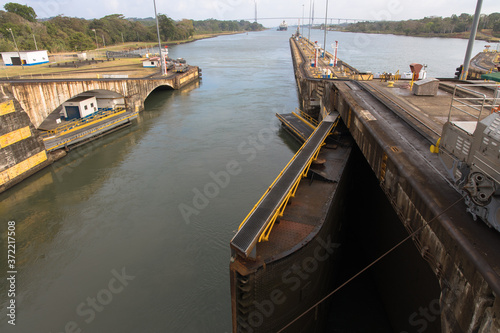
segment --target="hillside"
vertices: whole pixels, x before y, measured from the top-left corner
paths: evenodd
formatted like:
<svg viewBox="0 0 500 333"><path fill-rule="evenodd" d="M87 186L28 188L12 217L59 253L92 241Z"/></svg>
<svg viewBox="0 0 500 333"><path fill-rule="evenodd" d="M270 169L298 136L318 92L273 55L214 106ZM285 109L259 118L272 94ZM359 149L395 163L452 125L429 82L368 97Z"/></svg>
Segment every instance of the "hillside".
<svg viewBox="0 0 500 333"><path fill-rule="evenodd" d="M36 20L36 14L31 7L12 3L8 3L4 7L7 11L0 11L0 51L13 51L15 47L10 29L14 35L19 49L24 50L35 50L35 45L40 49L46 49L51 53L89 50L98 47L113 45L124 42L157 42L156 23L153 18L126 18L120 14L109 15L99 19L89 20L63 16L59 16L41 21ZM160 34L163 42L178 40L187 40L198 34L217 33L239 31L259 31L265 29L261 24L244 21L220 21L211 19L202 21L186 20L176 21L163 14L159 14ZM15 5L13 10L10 5Z"/></svg>

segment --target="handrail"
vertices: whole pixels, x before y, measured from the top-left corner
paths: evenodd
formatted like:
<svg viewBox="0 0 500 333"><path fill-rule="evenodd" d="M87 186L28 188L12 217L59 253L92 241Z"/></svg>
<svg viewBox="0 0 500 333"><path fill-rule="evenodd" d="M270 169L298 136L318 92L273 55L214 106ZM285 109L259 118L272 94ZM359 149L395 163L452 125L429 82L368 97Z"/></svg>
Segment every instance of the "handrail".
<svg viewBox="0 0 500 333"><path fill-rule="evenodd" d="M131 118L137 115L137 111L132 113L123 115L109 122L102 124L104 125L91 128L86 131L72 135L72 136L61 139L51 146L46 146L46 151L52 151L63 147L67 144L77 139L98 131L104 128L109 127L126 119ZM51 140L56 140L56 138L52 138Z"/></svg>
<svg viewBox="0 0 500 333"><path fill-rule="evenodd" d="M454 88L454 90L450 106L450 109L448 117L448 120L450 123L453 110L457 110L464 114L465 114L475 119L478 123L481 119L481 117L485 108L491 108L492 110L497 107L497 100L500 96L500 90L499 86L492 84L475 84L471 87L494 87L494 97L492 98L487 97L485 93L479 92L470 88L470 85L461 85L457 84ZM456 92L466 92L473 96L479 96L477 97L459 97ZM471 113L461 106L464 106L476 111L480 114L476 115Z"/></svg>
<svg viewBox="0 0 500 333"><path fill-rule="evenodd" d="M300 116L303 118L304 118L311 124L315 127L318 126L319 123L318 120L315 119L306 113L302 110L296 108L296 111L299 111Z"/></svg>
<svg viewBox="0 0 500 333"><path fill-rule="evenodd" d="M125 108L121 107L117 107L119 108L111 109L112 108L103 109L90 115L86 117L72 120L67 123L60 126L52 130L45 131L45 133L41 134L41 138L47 138L57 136L72 130L76 130L78 126L79 127L85 124L96 121L114 114L117 114L125 111Z"/></svg>

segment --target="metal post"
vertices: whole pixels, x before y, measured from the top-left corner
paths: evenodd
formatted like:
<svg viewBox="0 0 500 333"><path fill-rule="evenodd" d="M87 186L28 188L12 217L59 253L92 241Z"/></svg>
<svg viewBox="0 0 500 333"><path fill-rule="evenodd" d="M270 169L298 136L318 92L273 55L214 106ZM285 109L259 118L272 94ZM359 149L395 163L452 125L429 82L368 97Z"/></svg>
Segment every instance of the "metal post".
<svg viewBox="0 0 500 333"><path fill-rule="evenodd" d="M302 5L303 9L302 22L302 28L301 35L304 35L304 31L303 33L304 27L303 29L304 23L304 4Z"/></svg>
<svg viewBox="0 0 500 333"><path fill-rule="evenodd" d="M161 42L159 30L159 24L156 6L156 2L157 1L153 0L154 4L154 8L156 20L157 30L158 40L159 54L161 70L161 74L163 75L165 71L164 72L165 65L164 60L162 56L161 47Z"/></svg>
<svg viewBox="0 0 500 333"><path fill-rule="evenodd" d="M314 19L315 13L314 15L315 7L315 0L313 0L312 15L311 21L311 25L314 26Z"/></svg>
<svg viewBox="0 0 500 333"><path fill-rule="evenodd" d="M35 36L35 34L33 34L33 37L36 50L38 50L37 44Z"/></svg>
<svg viewBox="0 0 500 333"><path fill-rule="evenodd" d="M468 76L469 67L473 49L474 43L476 36L480 17L483 0L478 0L476 10L474 17L474 20L472 26L468 45L465 58L464 61L464 65L462 73L460 79L462 80L466 80Z"/></svg>
<svg viewBox="0 0 500 333"><path fill-rule="evenodd" d="M103 46L105 49L106 45L105 42L104 35L102 35L103 42Z"/></svg>
<svg viewBox="0 0 500 333"><path fill-rule="evenodd" d="M325 23L324 41L323 48L324 46L324 54L323 58L327 57L326 56L326 46L327 28L328 10L328 5L329 1L327 0L326 3Z"/></svg>
<svg viewBox="0 0 500 333"><path fill-rule="evenodd" d="M18 56L20 60L22 69L24 69L23 62L21 58L20 52L15 39L13 32L11 28L7 28L11 33L16 49L18 54Z"/></svg>
<svg viewBox="0 0 500 333"><path fill-rule="evenodd" d="M98 48L98 42L97 38L96 29L92 29L93 33L94 31L95 36L96 46L96 51Z"/></svg>
<svg viewBox="0 0 500 333"><path fill-rule="evenodd" d="M311 30L311 26L312 10L312 0L310 0L310 7L309 22L308 38L309 42L310 40Z"/></svg>
<svg viewBox="0 0 500 333"><path fill-rule="evenodd" d="M257 23L258 19L257 4L256 0L254 1L255 5L255 23Z"/></svg>
<svg viewBox="0 0 500 333"><path fill-rule="evenodd" d="M313 14L311 18L311 24L314 28L314 0L313 1Z"/></svg>
<svg viewBox="0 0 500 333"><path fill-rule="evenodd" d="M334 61L334 67L337 67L337 58L338 46L338 42L337 40L335 46Z"/></svg>

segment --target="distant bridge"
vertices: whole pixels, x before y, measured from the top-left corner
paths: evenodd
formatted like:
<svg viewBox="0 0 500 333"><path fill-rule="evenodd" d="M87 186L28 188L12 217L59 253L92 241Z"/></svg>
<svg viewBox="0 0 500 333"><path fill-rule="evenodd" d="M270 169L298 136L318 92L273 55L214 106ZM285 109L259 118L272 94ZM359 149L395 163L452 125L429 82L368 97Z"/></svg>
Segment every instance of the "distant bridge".
<svg viewBox="0 0 500 333"><path fill-rule="evenodd" d="M347 23L368 22L366 21L373 22L377 20L360 19L338 18L328 18L329 25L330 24L335 24L335 22L339 22L336 24L340 24L342 22ZM299 20L299 18L302 22L302 18L305 22L309 22L310 18L310 17L285 17L263 18L259 18L261 17L257 18L257 22L263 20ZM324 18L318 17L314 17L313 20L317 21L324 22ZM255 21L255 17L250 19L244 19L242 20L251 21ZM321 24L317 24L315 25L320 25L324 23L319 23ZM308 24L303 24L306 25L310 25Z"/></svg>

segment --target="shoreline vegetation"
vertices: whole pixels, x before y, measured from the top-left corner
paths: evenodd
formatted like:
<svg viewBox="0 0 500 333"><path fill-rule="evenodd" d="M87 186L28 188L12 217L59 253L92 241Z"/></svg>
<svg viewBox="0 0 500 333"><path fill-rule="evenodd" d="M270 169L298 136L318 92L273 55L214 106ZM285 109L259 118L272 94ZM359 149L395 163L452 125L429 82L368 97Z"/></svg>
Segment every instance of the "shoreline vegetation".
<svg viewBox="0 0 500 333"><path fill-rule="evenodd" d="M336 31L357 33L376 34L383 34L401 36L411 37L432 38L447 38L470 39L470 32L454 33L428 33L412 34L408 34L401 32L374 31L351 31L343 29L333 29L330 31ZM483 31L478 31L476 37L476 41L481 40L490 43L500 43L500 38L492 35L487 32Z"/></svg>
<svg viewBox="0 0 500 333"><path fill-rule="evenodd" d="M102 18L89 20L81 18L69 17L61 15L46 19L38 19L33 7L10 2L4 5L4 10L0 10L0 52L7 51L12 51L16 49L12 35L14 35L19 50L28 50L43 49L51 53L92 51L122 45L126 43L158 43L156 20L152 17L143 19L135 18L126 18L120 14L108 15ZM202 20L194 20L184 19L176 21L164 14L158 15L160 37L163 45L169 45L197 40L221 34L255 31L261 31L265 29L261 24L242 20L224 21L212 19Z"/></svg>
<svg viewBox="0 0 500 333"><path fill-rule="evenodd" d="M462 12L462 14L444 18L442 17L433 16L415 20L395 21L366 21L349 24L333 25L329 25L328 29L346 32L355 32L377 34L389 34L416 37L443 38L456 38L469 39L473 20L473 16ZM500 42L500 13L493 13L488 15L482 15L479 22L479 26L476 40L482 40L490 42ZM324 29L324 25L320 27Z"/></svg>
<svg viewBox="0 0 500 333"><path fill-rule="evenodd" d="M92 50L95 51L116 51L114 52L128 51L141 49L156 48L158 47L158 41L152 41L150 42L129 42L122 44L118 44ZM214 38L219 36L241 34L248 32L246 31L233 31L229 32L218 32L201 34L195 35L187 39L173 40L161 43L162 47L166 46L170 46L190 43L201 40L205 39ZM49 55L56 55L59 53L52 53ZM75 52L69 52L73 54Z"/></svg>

